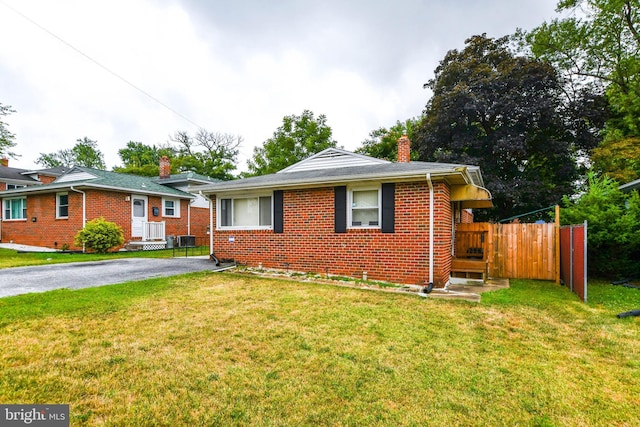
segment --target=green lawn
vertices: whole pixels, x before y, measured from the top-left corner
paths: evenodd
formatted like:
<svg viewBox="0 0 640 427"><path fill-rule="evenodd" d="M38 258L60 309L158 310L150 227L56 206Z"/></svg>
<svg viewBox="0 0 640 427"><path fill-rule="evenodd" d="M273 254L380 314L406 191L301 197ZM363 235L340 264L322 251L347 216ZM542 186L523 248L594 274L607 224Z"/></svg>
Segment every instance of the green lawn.
<svg viewBox="0 0 640 427"><path fill-rule="evenodd" d="M65 252L42 252L20 253L15 250L0 248L0 268L5 268L23 266L75 262L95 261L122 258L140 257L153 258L164 258L176 256L179 257L199 255L208 255L208 247L198 247L196 248L181 248L171 249L148 251L135 251L131 252L125 251L102 254L97 254Z"/></svg>
<svg viewBox="0 0 640 427"><path fill-rule="evenodd" d="M564 425L640 425L640 318L616 319L617 312L640 308L640 291L597 283L590 286L590 305L583 304L565 288L548 282L512 281L512 288L483 294L481 303L433 299L223 273L199 273L191 275L73 291L64 290L0 299L0 403L70 403L72 425L148 426L153 425Z"/></svg>

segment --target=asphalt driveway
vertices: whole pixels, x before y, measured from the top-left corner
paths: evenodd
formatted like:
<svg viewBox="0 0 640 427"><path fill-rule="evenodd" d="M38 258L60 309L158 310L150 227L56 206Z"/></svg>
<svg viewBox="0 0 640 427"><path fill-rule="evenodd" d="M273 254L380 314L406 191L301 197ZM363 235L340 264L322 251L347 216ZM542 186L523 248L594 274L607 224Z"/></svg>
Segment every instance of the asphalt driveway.
<svg viewBox="0 0 640 427"><path fill-rule="evenodd" d="M219 270L225 267L216 267L215 263L207 258L128 258L122 259L92 262L83 262L0 269L0 297L10 296L28 293L41 292L62 288L75 289L100 286L144 279L171 276L208 270L212 271Z"/></svg>

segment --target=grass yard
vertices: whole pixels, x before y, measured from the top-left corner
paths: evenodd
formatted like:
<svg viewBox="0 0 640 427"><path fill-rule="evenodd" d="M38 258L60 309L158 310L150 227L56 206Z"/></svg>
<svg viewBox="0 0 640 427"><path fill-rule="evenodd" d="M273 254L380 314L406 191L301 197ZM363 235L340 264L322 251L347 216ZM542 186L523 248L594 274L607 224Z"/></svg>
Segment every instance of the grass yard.
<svg viewBox="0 0 640 427"><path fill-rule="evenodd" d="M123 258L145 257L146 258L166 258L175 256L179 257L199 255L208 255L208 247L182 248L147 251L126 251L107 253L108 254L57 252L42 252L20 253L15 250L0 248L0 268L4 268L61 263L77 262L96 261Z"/></svg>
<svg viewBox="0 0 640 427"><path fill-rule="evenodd" d="M198 273L193 275L72 291L65 290L0 299L0 403L70 403L71 425L145 426L208 425L541 425L638 426L640 417L640 318L616 319L615 314L640 307L640 290L597 284L590 286L590 305L583 304L565 288L549 282L512 281L512 288L483 294L481 303L433 299L223 273Z"/></svg>

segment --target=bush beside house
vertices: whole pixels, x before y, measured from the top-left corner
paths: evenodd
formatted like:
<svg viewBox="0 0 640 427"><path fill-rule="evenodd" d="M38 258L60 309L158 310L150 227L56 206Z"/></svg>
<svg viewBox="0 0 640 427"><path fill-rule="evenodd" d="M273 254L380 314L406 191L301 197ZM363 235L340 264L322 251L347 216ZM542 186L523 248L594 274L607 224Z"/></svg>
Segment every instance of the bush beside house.
<svg viewBox="0 0 640 427"><path fill-rule="evenodd" d="M76 234L74 241L77 246L83 246L88 249L102 254L107 253L112 248L120 246L124 243L123 229L113 222L106 221L102 216L88 222L85 227Z"/></svg>

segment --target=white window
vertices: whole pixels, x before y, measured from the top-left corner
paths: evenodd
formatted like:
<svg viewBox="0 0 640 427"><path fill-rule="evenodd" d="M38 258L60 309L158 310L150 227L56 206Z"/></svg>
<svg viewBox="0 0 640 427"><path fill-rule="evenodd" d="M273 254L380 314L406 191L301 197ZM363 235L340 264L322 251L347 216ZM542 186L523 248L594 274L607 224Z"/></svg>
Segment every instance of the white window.
<svg viewBox="0 0 640 427"><path fill-rule="evenodd" d="M163 199L163 216L168 217L180 217L180 199Z"/></svg>
<svg viewBox="0 0 640 427"><path fill-rule="evenodd" d="M239 197L219 199L218 208L218 224L220 228L235 228L246 229L271 228L272 224L272 196Z"/></svg>
<svg viewBox="0 0 640 427"><path fill-rule="evenodd" d="M22 197L23 198L4 199L3 220L23 220L27 218L26 203L26 198Z"/></svg>
<svg viewBox="0 0 640 427"><path fill-rule="evenodd" d="M381 205L379 188L367 188L365 189L352 189L349 193L349 227L380 227L380 205Z"/></svg>
<svg viewBox="0 0 640 427"><path fill-rule="evenodd" d="M24 188L28 187L25 185L7 184L6 187L7 190L23 188Z"/></svg>
<svg viewBox="0 0 640 427"><path fill-rule="evenodd" d="M68 193L57 193L56 198L56 218L68 218L68 210L69 206Z"/></svg>

